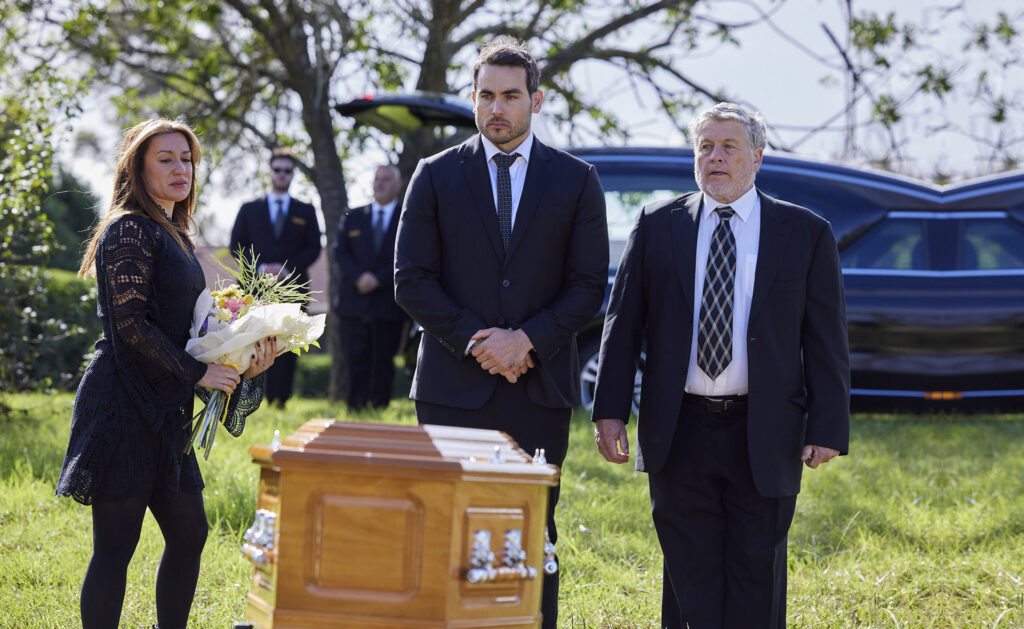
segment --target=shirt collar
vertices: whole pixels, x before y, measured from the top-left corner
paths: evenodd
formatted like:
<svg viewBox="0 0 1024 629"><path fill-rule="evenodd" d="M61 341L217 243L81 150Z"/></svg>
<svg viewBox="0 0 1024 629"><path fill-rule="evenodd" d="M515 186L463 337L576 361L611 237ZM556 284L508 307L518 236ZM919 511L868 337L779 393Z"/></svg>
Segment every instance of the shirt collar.
<svg viewBox="0 0 1024 629"><path fill-rule="evenodd" d="M534 137L532 130L523 142L512 151L518 153L528 164L532 149ZM485 154L486 159L489 163L495 154L500 153L504 153L500 149L482 134L480 135Z"/></svg>
<svg viewBox="0 0 1024 629"><path fill-rule="evenodd" d="M752 186L750 189L734 202L727 204L720 203L710 197L706 194L703 194L703 209L702 214L703 220L711 220L715 209L721 206L727 205L733 209L735 213L744 223L748 221L757 204L758 200L756 187Z"/></svg>
<svg viewBox="0 0 1024 629"><path fill-rule="evenodd" d="M387 215L393 211L397 204L398 199L396 198L387 204L381 205L375 200L371 201L371 209L373 213L375 213L380 210L383 209Z"/></svg>
<svg viewBox="0 0 1024 629"><path fill-rule="evenodd" d="M274 204L276 201L280 201L282 205L286 207L288 204L291 196L287 193L280 195L272 193L268 193L267 196L268 203Z"/></svg>

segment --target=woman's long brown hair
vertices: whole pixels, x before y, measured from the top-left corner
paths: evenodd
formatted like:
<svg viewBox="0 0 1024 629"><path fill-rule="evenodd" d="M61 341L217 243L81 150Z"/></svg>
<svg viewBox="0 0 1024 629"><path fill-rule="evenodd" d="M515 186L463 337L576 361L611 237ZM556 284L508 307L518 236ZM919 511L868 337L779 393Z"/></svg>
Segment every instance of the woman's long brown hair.
<svg viewBox="0 0 1024 629"><path fill-rule="evenodd" d="M124 215L131 214L147 216L163 228L184 251L195 248L190 236L194 229L193 214L196 195L195 167L199 165L201 155L198 139L190 127L182 121L159 118L144 121L126 130L119 151L115 170L114 189L109 210L93 229L78 274L83 277L95 274L95 260L99 239L108 225ZM193 167L189 195L183 200L175 203L171 219L168 219L164 211L154 200L147 190L143 176L145 154L151 140L154 136L167 133L181 133L189 145Z"/></svg>

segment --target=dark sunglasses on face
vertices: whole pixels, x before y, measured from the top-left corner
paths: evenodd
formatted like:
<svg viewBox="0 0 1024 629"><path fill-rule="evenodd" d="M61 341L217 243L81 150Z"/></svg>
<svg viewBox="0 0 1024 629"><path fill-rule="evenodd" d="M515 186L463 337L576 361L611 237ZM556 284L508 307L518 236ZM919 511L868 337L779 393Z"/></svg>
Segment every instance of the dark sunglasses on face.
<svg viewBox="0 0 1024 629"><path fill-rule="evenodd" d="M293 169L291 168L272 168L272 172L279 174L291 174L293 173Z"/></svg>

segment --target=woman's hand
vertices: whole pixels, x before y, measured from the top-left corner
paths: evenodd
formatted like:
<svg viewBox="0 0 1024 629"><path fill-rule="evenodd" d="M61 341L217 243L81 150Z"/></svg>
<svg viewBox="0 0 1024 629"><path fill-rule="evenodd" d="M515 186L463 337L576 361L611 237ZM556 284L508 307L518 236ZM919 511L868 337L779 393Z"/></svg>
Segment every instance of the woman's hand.
<svg viewBox="0 0 1024 629"><path fill-rule="evenodd" d="M248 368L242 375L246 378L252 378L267 370L273 363L275 358L278 354L276 337L269 337L260 342L255 343L255 352L250 359L250 364Z"/></svg>
<svg viewBox="0 0 1024 629"><path fill-rule="evenodd" d="M231 395L241 380L236 368L219 364L208 364L207 369L203 377L196 383L201 387L213 390L220 390Z"/></svg>

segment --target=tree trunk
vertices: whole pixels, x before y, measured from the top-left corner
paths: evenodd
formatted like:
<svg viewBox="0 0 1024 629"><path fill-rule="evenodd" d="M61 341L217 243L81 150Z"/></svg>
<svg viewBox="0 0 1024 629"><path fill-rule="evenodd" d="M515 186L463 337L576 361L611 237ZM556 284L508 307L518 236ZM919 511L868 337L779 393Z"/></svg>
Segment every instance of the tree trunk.
<svg viewBox="0 0 1024 629"><path fill-rule="evenodd" d="M348 392L348 380L347 363L341 346L340 333L334 306L334 300L339 282L340 271L335 259L334 244L338 222L348 207L347 193L341 161L337 149L329 106L326 98L319 98L315 95L303 102L303 122L309 133L314 160L313 179L320 197L327 239L328 283L327 348L331 355L331 368L329 394L331 400L346 399Z"/></svg>

